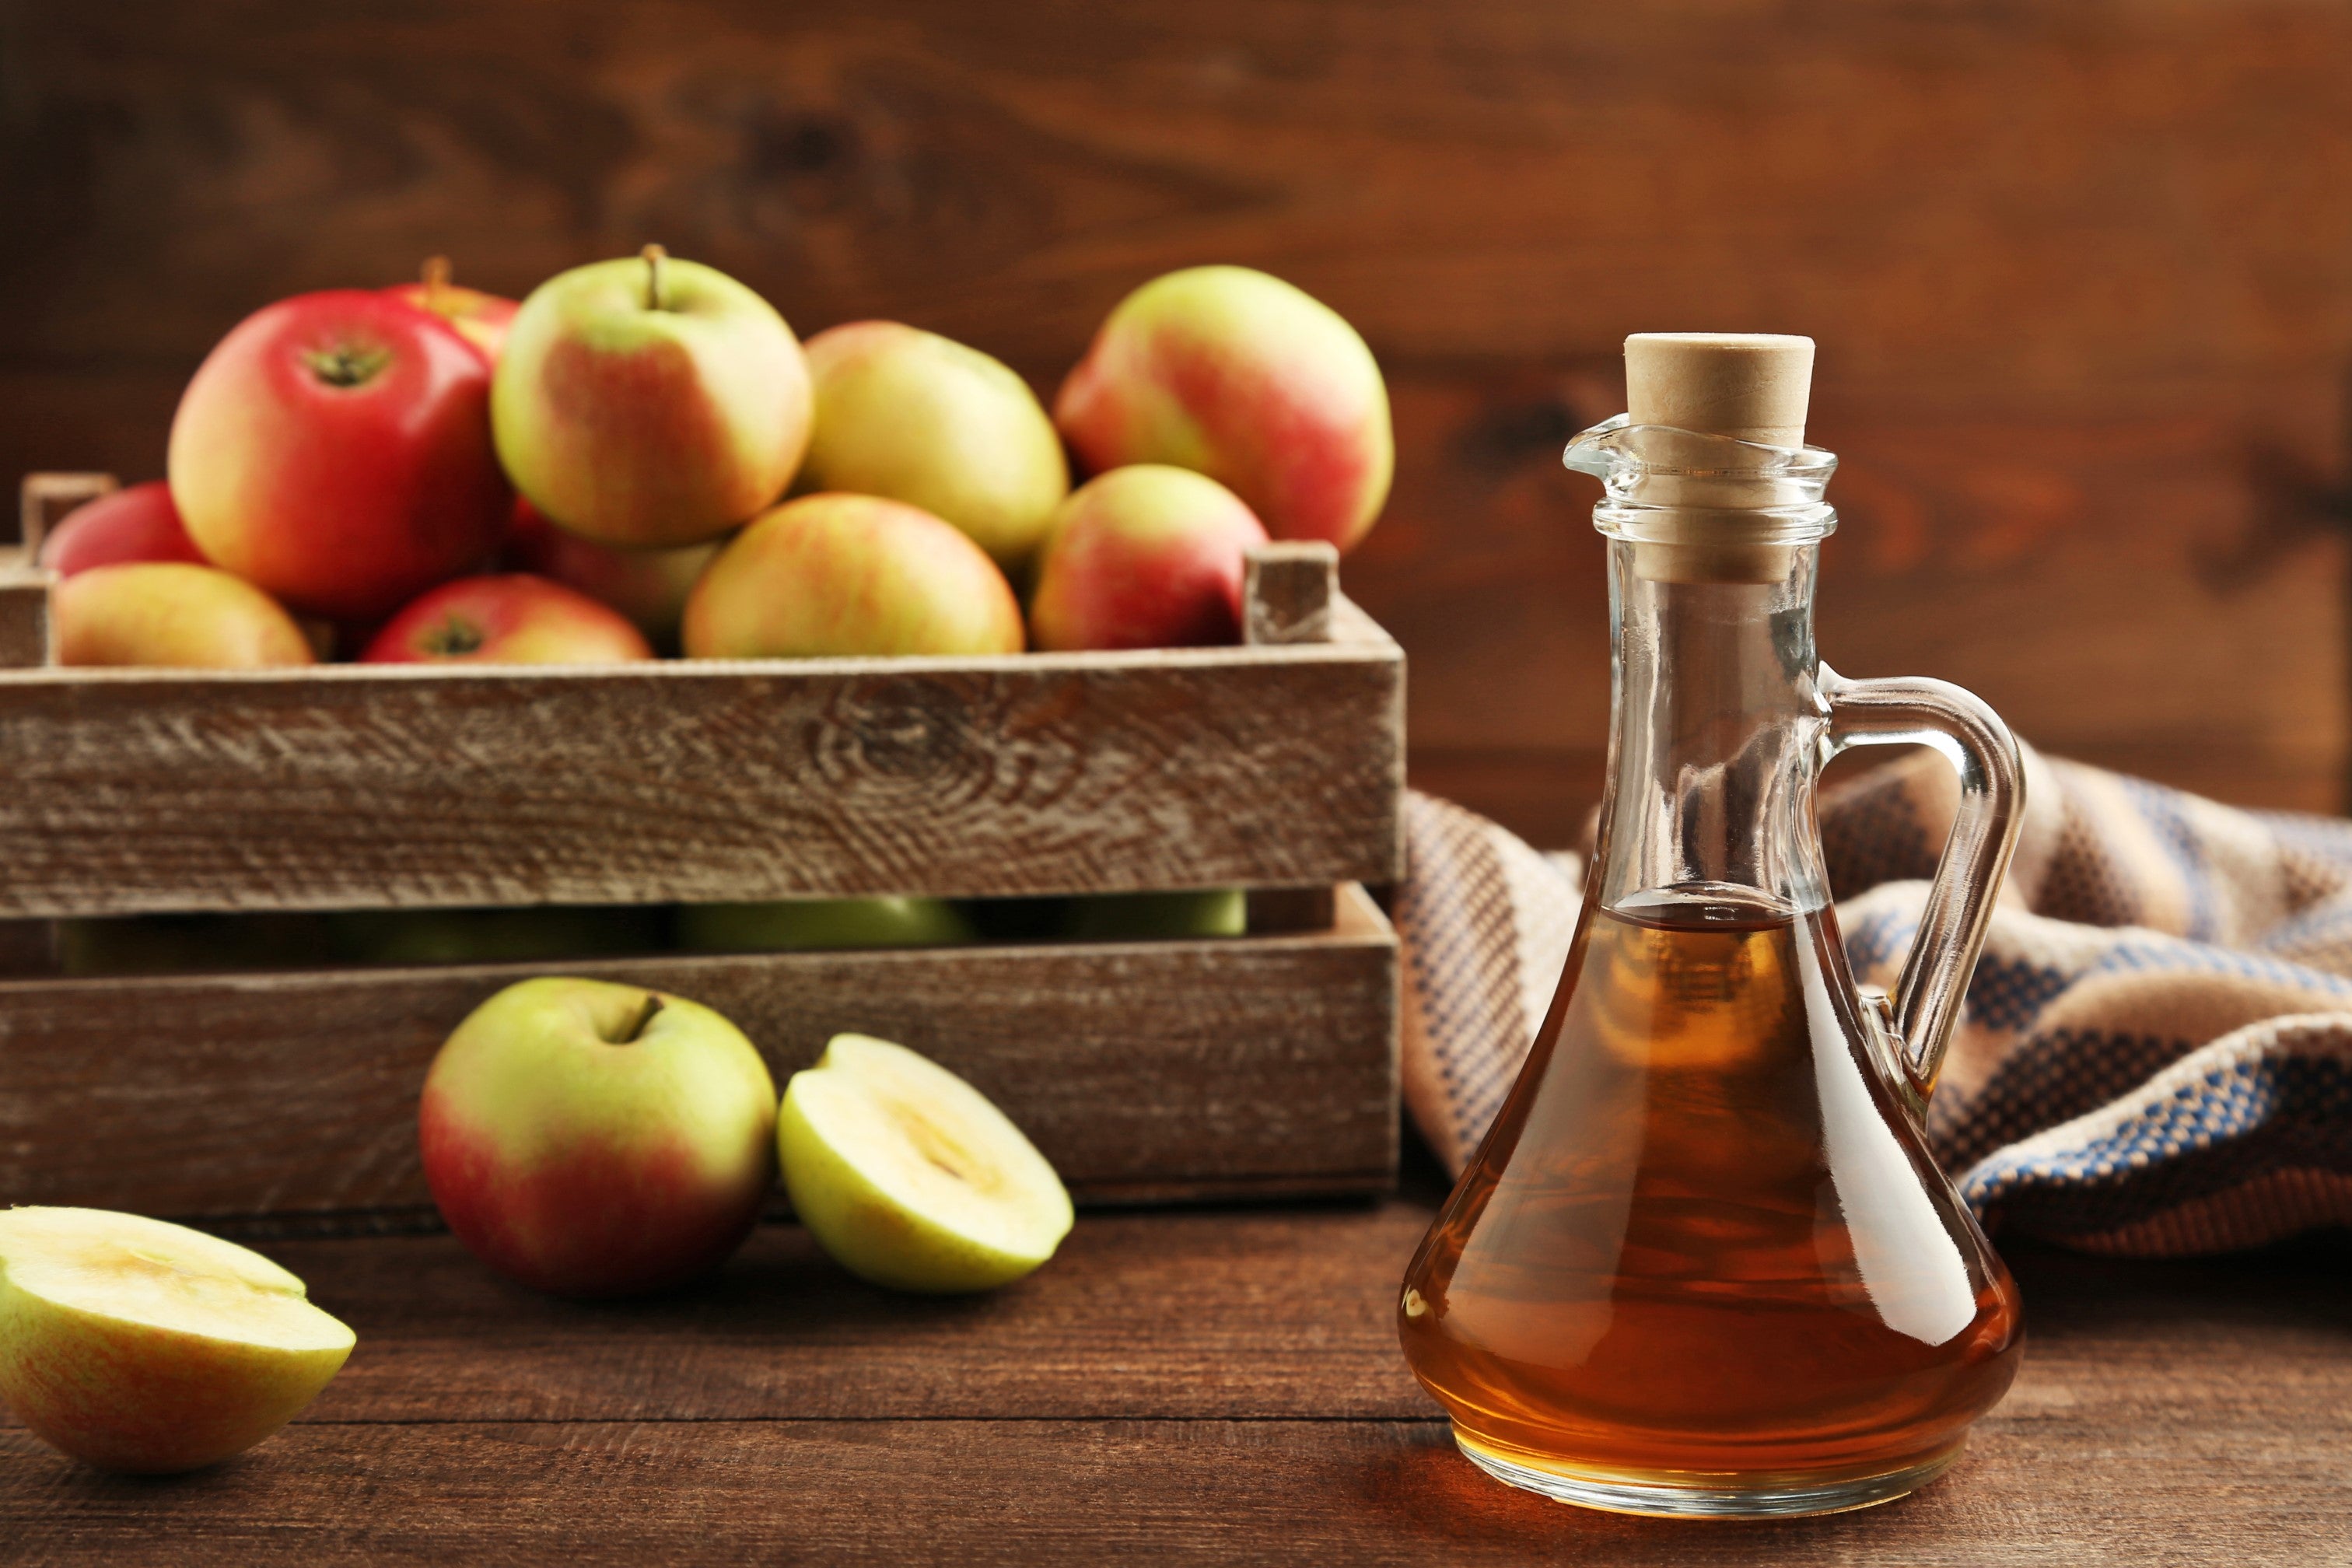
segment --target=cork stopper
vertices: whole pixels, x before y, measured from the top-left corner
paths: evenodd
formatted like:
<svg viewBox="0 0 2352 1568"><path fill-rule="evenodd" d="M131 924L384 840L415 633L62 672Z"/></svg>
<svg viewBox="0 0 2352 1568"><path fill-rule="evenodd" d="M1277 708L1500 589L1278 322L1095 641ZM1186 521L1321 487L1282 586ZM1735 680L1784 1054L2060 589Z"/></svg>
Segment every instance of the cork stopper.
<svg viewBox="0 0 2352 1568"><path fill-rule="evenodd" d="M1786 447L1802 447L1815 344L1811 338L1796 335L1659 332L1632 334L1625 342L1629 423ZM1782 580L1794 563L1790 547L1759 540L1738 514L1784 500L1775 485L1745 476L1693 474L1673 478L1662 476L1649 487L1652 500L1688 512L1659 518L1650 540L1636 546L1635 571L1645 579L1685 583L1761 584ZM1722 460L1715 453L1701 451L1692 457L1702 468Z"/></svg>
<svg viewBox="0 0 2352 1568"><path fill-rule="evenodd" d="M1788 447L1802 446L1815 345L1811 338L1793 334L1634 333L1625 340L1629 416L1633 425L1658 425Z"/></svg>

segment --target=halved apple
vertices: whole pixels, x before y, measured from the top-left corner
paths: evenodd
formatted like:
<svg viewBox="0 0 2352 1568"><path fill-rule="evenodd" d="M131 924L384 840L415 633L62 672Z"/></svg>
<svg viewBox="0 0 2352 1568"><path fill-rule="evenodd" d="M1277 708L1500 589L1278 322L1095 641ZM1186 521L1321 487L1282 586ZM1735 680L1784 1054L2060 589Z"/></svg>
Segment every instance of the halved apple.
<svg viewBox="0 0 2352 1568"><path fill-rule="evenodd" d="M183 1226L125 1214L78 1208L21 1207L0 1212L0 1394L33 1433L76 1458L107 1469L137 1473L177 1473L227 1458L273 1433L312 1401L344 1363L356 1340L352 1329L308 1301L301 1279L247 1248Z"/></svg>
<svg viewBox="0 0 2352 1568"><path fill-rule="evenodd" d="M784 1184L802 1221L835 1260L870 1282L910 1291L944 1293L989 1289L1024 1277L1049 1258L1074 1223L1072 1202L1051 1165L1012 1121L966 1081L901 1045L846 1032L834 1037L816 1066L793 1075L783 1097L777 1131Z"/></svg>

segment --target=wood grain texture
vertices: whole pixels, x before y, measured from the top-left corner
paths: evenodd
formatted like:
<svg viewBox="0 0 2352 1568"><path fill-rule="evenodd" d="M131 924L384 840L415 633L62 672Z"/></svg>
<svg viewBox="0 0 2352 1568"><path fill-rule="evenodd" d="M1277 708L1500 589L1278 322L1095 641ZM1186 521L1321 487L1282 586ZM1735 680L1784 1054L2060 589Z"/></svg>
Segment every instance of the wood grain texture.
<svg viewBox="0 0 2352 1568"><path fill-rule="evenodd" d="M111 473L83 471L58 472L37 471L25 474L19 487L18 544L27 563L35 559L49 531L75 508L118 490L119 482Z"/></svg>
<svg viewBox="0 0 2352 1568"><path fill-rule="evenodd" d="M1937 673L1977 688L2039 744L2266 805L2340 805L2347 752L2341 525L2273 500L2278 453L2341 482L2352 306L2352 108L2341 88L2352 14L2304 0L2053 6L1592 1L1025 4L981 13L933 0L882 0L850 11L692 0L651 8L620 0L428 0L366 13L257 0L224 11L140 0L85 8L14 3L0 269L19 305L0 326L0 473L79 463L152 477L184 378L235 319L296 289L404 280L426 253L454 253L463 279L519 294L559 268L660 239L759 287L803 332L866 315L910 320L998 353L1049 393L1110 303L1156 270L1213 259L1269 267L1333 304L1363 330L1391 376L1402 457L1390 515L1347 564L1349 590L1400 637L1420 667L1415 752L1478 790L1490 757L1543 761L1544 793L1575 788L1573 754L1602 745L1603 630L1587 490L1552 466L1572 428L1622 406L1610 359L1627 331L1692 325L1806 331L1822 342L1815 431L1846 459L1832 495L1848 521L1829 552L1822 646L1852 674Z"/></svg>
<svg viewBox="0 0 2352 1568"><path fill-rule="evenodd" d="M1394 879L1401 852L1402 662L1392 644L940 659L666 662L616 670L481 670L338 667L291 672L28 671L0 674L0 915L201 910L719 900L863 893L1011 894Z"/></svg>
<svg viewBox="0 0 2352 1568"><path fill-rule="evenodd" d="M415 1154L415 1100L433 1053L468 1011L506 984L535 973L569 973L641 984L702 1001L735 1021L765 1052L778 1079L813 1062L832 1033L853 1029L903 1042L971 1080L1027 1131L1083 1200L1124 1202L1383 1190L1393 1183L1397 1158L1397 955L1394 933L1360 889L1347 891L1336 927L1322 933L1199 941L661 958L211 976L0 983L0 1193L6 1200L127 1208L173 1215L348 1215L429 1205Z"/></svg>
<svg viewBox="0 0 2352 1568"><path fill-rule="evenodd" d="M1338 552L1328 542L1281 542L1250 550L1244 564L1243 642L1250 646L1275 646L1330 641L1330 610L1338 595Z"/></svg>
<svg viewBox="0 0 2352 1568"><path fill-rule="evenodd" d="M0 565L0 669L42 668L56 663L57 631L50 611L49 594L57 580L55 572Z"/></svg>
<svg viewBox="0 0 2352 1568"><path fill-rule="evenodd" d="M2342 549L2315 514L2278 510L2251 478L2230 420L2212 416L2138 417L2084 406L1961 421L1824 387L1810 429L1842 459L1830 492L1841 526L1822 546L1818 642L1828 661L1852 676L1933 673L1977 690L2025 738L2054 752L2135 771L2249 805L2336 809L2346 758L2341 714L2352 707L2338 626L2346 584ZM1590 522L1597 486L1560 470L1560 447L1571 431L1622 406L1622 375L1601 363L1529 372L1493 387L1468 376L1398 386L1399 498L1378 531L1346 564L1347 590L1413 655L1412 764L1417 775L1550 842L1597 799L1609 702L1605 545Z"/></svg>
<svg viewBox="0 0 2352 1568"><path fill-rule="evenodd" d="M173 1482L120 1482L68 1466L16 1427L0 1426L0 1536L24 1563L224 1563L783 1561L1522 1563L2059 1565L2232 1563L2305 1568L2352 1556L2343 1450L2352 1433L2352 1339L2339 1310L2352 1259L2340 1247L2201 1264L2130 1265L2032 1251L2011 1258L2029 1300L2033 1333L2019 1382L1947 1479L1890 1508L1770 1526L1681 1525L1573 1511L1491 1484L1459 1458L1394 1347L1391 1291L1432 1212L1426 1198L1361 1209L1085 1216L1052 1265L1008 1292L966 1300L920 1300L878 1293L839 1274L792 1227L765 1227L712 1286L672 1300L593 1308L551 1301L494 1282L444 1236L270 1245L361 1335L359 1352L320 1401L287 1432L232 1465Z"/></svg>

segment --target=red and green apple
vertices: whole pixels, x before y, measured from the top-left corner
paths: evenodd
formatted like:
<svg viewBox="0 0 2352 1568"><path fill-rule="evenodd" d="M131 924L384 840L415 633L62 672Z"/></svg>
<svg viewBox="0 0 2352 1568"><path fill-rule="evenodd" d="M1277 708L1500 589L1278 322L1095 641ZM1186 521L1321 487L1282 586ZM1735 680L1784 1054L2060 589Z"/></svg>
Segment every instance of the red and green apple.
<svg viewBox="0 0 2352 1568"><path fill-rule="evenodd" d="M683 645L689 658L731 658L997 654L1021 652L1024 638L1018 604L1003 573L970 537L914 506L877 497L824 492L793 500L762 514L729 543L698 580L684 615Z"/></svg>
<svg viewBox="0 0 2352 1568"><path fill-rule="evenodd" d="M1038 563L1029 616L1035 646L1048 651L1224 645L1239 641L1246 551L1267 541L1265 531L1249 507L1226 488L1195 471L1165 465L1139 464L1114 469L1081 486L1062 507Z"/></svg>
<svg viewBox="0 0 2352 1568"><path fill-rule="evenodd" d="M670 258L650 246L643 256L573 268L541 285L526 299L510 325L490 405L498 453L518 489L559 527L601 543L644 548L683 546L713 540L777 500L793 479L808 442L811 384L802 347L782 317L752 289L709 266Z"/></svg>
<svg viewBox="0 0 2352 1568"><path fill-rule="evenodd" d="M644 635L618 612L568 587L520 572L464 578L431 590L397 613L366 647L364 663L605 664L651 658L654 653Z"/></svg>
<svg viewBox="0 0 2352 1568"><path fill-rule="evenodd" d="M811 338L806 347L814 384L815 414L808 452L796 488L803 491L843 491L887 497L923 509L964 531L1010 574L1021 572L1038 546L1070 482L1059 435L1032 390L1017 374L992 357L942 336L894 321L870 321L834 327Z"/></svg>
<svg viewBox="0 0 2352 1568"><path fill-rule="evenodd" d="M165 481L152 480L117 490L73 509L41 542L37 563L66 578L93 567L149 562L207 563L186 532Z"/></svg>
<svg viewBox="0 0 2352 1568"><path fill-rule="evenodd" d="M430 1067L420 1105L419 1131L424 1171L435 1201L452 1231L484 1263L523 1284L559 1294L604 1297L668 1289L709 1272L735 1250L751 1227L774 1182L775 1088L758 1050L718 1012L675 995L596 980L543 976L509 986L480 1005L453 1033Z"/></svg>
<svg viewBox="0 0 2352 1568"><path fill-rule="evenodd" d="M1348 551L1371 528L1388 494L1393 469L1393 438L1386 387L1370 349L1345 319L1299 289L1265 273L1240 267L1213 265L1167 274L1138 289L1115 308L1058 393L1055 421L1085 467L1097 473L1128 464L1172 464L1209 474L1240 495L1276 539L1324 539Z"/></svg>
<svg viewBox="0 0 2352 1568"><path fill-rule="evenodd" d="M0 1397L32 1433L73 1458L106 1470L147 1474L177 1473L226 1460L274 1433L315 1398L343 1365L356 1341L350 1328L308 1301L302 1280L254 1251L194 1230L138 1215L79 1208L20 1207L0 1211Z"/></svg>
<svg viewBox="0 0 2352 1568"><path fill-rule="evenodd" d="M224 570L176 562L145 562L91 567L58 582L50 598L59 663L68 666L141 666L236 669L302 666L316 662L311 645L288 612L260 589Z"/></svg>

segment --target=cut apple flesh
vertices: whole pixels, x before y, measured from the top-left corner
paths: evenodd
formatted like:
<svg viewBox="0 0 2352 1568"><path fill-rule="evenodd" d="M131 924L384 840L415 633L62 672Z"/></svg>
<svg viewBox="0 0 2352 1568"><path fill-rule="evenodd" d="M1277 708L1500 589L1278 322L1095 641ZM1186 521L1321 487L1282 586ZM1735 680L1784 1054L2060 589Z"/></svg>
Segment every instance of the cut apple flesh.
<svg viewBox="0 0 2352 1568"><path fill-rule="evenodd" d="M302 1351L350 1348L354 1339L349 1328L306 1300L302 1280L257 1254L211 1236L140 1216L84 1209L20 1208L0 1213L0 1267L9 1285L60 1308L129 1323L241 1343Z"/></svg>
<svg viewBox="0 0 2352 1568"><path fill-rule="evenodd" d="M965 1081L903 1047L857 1035L835 1036L816 1068L793 1076L779 1127L788 1189L805 1224L841 1262L877 1282L919 1290L980 1289L1020 1277L1049 1258L1074 1221L1070 1199L1049 1163L1002 1111Z"/></svg>
<svg viewBox="0 0 2352 1568"><path fill-rule="evenodd" d="M351 1329L308 1301L299 1278L246 1248L178 1226L107 1211L36 1207L0 1211L0 1393L34 1433L68 1453L104 1468L149 1473L188 1469L226 1458L267 1436L309 1404L340 1369L355 1342Z"/></svg>

